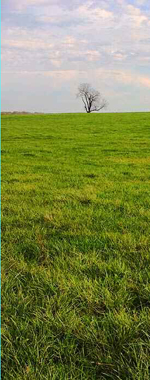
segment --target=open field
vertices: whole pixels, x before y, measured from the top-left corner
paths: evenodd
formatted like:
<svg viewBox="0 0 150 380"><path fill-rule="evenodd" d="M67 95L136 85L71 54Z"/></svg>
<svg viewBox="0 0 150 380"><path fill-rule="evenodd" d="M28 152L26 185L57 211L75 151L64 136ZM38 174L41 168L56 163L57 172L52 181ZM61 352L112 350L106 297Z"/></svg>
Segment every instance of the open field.
<svg viewBox="0 0 150 380"><path fill-rule="evenodd" d="M2 301L2 350L3 380L93 380L97 379L150 380L150 148L150 113L132 114L89 114L36 115L3 115L2 120Z"/></svg>

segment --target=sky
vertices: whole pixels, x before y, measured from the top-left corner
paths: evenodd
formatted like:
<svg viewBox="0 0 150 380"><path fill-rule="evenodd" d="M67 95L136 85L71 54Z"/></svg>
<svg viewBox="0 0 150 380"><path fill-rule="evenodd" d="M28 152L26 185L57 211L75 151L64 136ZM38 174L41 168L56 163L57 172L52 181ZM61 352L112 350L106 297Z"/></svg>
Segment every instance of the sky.
<svg viewBox="0 0 150 380"><path fill-rule="evenodd" d="M88 83L95 89L100 91L102 95L108 102L108 112L150 111L150 0L144 0L8 0L2 0L1 4L2 10L2 111L19 111L59 113L64 112L84 112L83 103L76 96L77 90L80 83Z"/></svg>

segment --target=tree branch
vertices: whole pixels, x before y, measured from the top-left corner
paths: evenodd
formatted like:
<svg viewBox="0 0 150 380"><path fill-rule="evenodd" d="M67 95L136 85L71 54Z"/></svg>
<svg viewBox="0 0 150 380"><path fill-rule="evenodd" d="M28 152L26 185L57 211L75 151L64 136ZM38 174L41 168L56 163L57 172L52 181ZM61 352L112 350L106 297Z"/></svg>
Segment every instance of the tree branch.
<svg viewBox="0 0 150 380"><path fill-rule="evenodd" d="M78 91L77 97L79 97L82 99L86 112L88 112L88 113L96 111L97 112L106 107L107 106L107 102L106 100L101 98L101 96L100 92L95 90L87 83L84 83L79 86Z"/></svg>

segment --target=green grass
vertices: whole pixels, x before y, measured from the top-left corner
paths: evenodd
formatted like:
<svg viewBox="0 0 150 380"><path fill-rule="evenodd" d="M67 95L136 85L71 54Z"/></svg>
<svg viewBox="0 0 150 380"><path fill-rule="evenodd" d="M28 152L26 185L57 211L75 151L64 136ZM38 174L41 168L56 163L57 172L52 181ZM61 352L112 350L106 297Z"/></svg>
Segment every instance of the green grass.
<svg viewBox="0 0 150 380"><path fill-rule="evenodd" d="M2 118L2 314L2 352L3 380L93 380L97 379L146 380L150 379L150 184L150 113L134 113L132 114L78 114L14 116L6 115Z"/></svg>

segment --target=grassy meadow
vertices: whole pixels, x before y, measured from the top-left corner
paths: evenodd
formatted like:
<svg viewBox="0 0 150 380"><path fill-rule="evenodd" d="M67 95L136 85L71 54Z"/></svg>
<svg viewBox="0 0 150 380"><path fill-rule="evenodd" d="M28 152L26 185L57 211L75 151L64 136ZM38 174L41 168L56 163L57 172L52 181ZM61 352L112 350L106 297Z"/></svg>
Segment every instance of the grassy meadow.
<svg viewBox="0 0 150 380"><path fill-rule="evenodd" d="M47 115L3 115L2 120L2 375L3 380L123 380L150 380L150 113L126 114L69 114Z"/></svg>

